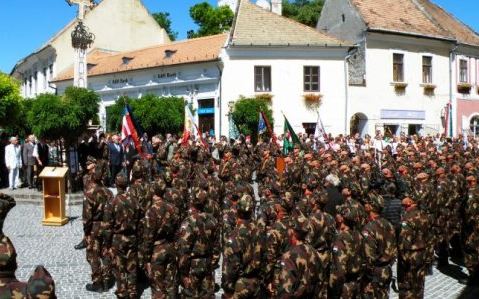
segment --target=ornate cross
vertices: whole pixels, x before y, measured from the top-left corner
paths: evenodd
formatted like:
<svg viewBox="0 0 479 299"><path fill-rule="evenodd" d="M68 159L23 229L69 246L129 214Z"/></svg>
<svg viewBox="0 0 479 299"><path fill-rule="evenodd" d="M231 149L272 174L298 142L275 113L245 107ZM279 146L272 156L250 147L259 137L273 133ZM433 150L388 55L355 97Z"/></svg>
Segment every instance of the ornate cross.
<svg viewBox="0 0 479 299"><path fill-rule="evenodd" d="M81 22L84 18L85 14L87 8L95 6L95 4L94 0L66 0L69 5L72 6L73 4L77 4L79 7L78 16L78 18Z"/></svg>

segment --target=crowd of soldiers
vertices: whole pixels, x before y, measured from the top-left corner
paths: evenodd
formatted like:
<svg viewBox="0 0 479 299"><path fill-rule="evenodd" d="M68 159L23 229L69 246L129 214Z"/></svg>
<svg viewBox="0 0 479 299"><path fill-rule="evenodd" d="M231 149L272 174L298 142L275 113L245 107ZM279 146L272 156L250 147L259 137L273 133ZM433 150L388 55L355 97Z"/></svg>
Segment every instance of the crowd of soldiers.
<svg viewBox="0 0 479 299"><path fill-rule="evenodd" d="M10 239L3 233L3 225L8 213L16 204L15 200L10 196L0 193L0 298L52 299L56 299L55 290L55 284L49 272L42 266L37 266L27 282L19 281L16 277L15 272L17 269L17 254L14 246Z"/></svg>
<svg viewBox="0 0 479 299"><path fill-rule="evenodd" d="M479 161L478 146L466 147L461 140L443 140L439 145L426 138L412 143L403 142L396 145L393 152L388 145L381 151L357 147L353 154L347 143L333 146L308 142L296 145L282 158L283 166L276 159L283 155L278 145L265 140L253 145L248 141L229 143L224 139L210 148L192 140L173 149L171 159L161 141L152 145L153 155L133 161L129 177L122 171L115 178L116 196L105 185L107 178L105 163L90 156L85 163L89 173L83 177L85 196L83 211L84 230L87 246L87 258L92 270L92 282L86 286L89 291L102 292L112 289L115 280L117 298L139 298L147 283L151 288L153 298L212 298L222 288L224 298L388 298L394 275L392 267L396 262L399 298L423 298L425 275L434 266L447 267L450 258L462 259L471 277L475 275L479 259L479 188L476 181ZM221 285L215 284L215 273L221 271ZM258 184L257 194L252 186Z"/></svg>

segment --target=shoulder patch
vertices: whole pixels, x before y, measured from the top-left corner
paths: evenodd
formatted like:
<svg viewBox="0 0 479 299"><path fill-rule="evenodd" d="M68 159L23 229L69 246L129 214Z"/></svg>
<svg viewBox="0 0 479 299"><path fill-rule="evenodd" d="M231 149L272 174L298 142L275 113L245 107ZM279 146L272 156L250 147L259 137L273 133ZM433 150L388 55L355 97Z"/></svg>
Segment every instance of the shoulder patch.
<svg viewBox="0 0 479 299"><path fill-rule="evenodd" d="M404 228L408 226L407 222L402 222L401 224L403 228L404 226Z"/></svg>
<svg viewBox="0 0 479 299"><path fill-rule="evenodd" d="M362 235L365 237L369 237L369 232L365 230L363 232L362 230Z"/></svg>
<svg viewBox="0 0 479 299"><path fill-rule="evenodd" d="M335 245L332 249L334 253L335 251L335 253L338 252L338 249Z"/></svg>

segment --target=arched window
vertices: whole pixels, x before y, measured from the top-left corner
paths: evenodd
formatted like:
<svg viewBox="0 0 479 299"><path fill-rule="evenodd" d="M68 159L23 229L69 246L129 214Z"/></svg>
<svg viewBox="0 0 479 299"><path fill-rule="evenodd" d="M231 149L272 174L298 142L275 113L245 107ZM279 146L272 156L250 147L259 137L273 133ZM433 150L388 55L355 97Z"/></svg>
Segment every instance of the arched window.
<svg viewBox="0 0 479 299"><path fill-rule="evenodd" d="M475 135L479 134L479 115L475 115L477 116L472 117L470 121L470 129L474 136L477 136Z"/></svg>

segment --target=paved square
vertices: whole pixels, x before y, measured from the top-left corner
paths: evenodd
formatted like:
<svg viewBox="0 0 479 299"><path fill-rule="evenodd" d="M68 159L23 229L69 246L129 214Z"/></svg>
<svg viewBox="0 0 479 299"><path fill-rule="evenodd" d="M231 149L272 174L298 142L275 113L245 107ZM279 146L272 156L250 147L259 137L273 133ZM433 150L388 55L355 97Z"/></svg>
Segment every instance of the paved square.
<svg viewBox="0 0 479 299"><path fill-rule="evenodd" d="M74 250L74 246L82 239L82 229L81 218L78 218L72 222L62 227L46 227L41 225L43 214L43 207L38 205L24 204L19 204L10 212L5 222L4 233L10 237L16 248L18 265L17 276L20 280L27 280L37 264L44 264L54 278L56 285L58 298L115 298L113 289L108 293L98 294L87 292L84 285L90 281L90 269L85 257L85 250ZM456 298L463 287L454 279L445 275L434 268L434 275L426 280L426 298L435 299L440 299ZM81 217L81 210L81 206L71 206L71 213L67 209L67 215L73 217ZM150 291L146 290L142 298L150 298ZM397 298L396 293L391 293L391 298ZM219 282L220 274L217 270L217 279ZM221 298L219 293L216 298Z"/></svg>

